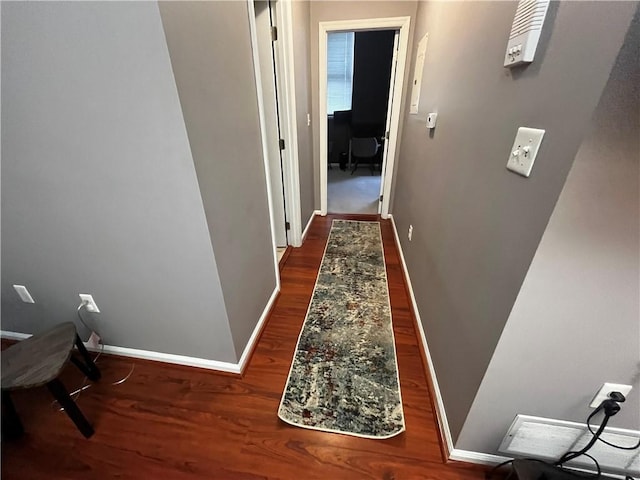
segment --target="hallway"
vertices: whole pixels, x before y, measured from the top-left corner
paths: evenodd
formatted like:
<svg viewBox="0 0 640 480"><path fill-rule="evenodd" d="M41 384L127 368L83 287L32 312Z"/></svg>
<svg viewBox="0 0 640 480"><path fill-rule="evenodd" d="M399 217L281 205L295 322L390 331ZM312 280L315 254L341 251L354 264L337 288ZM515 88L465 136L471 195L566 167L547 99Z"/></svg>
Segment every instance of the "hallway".
<svg viewBox="0 0 640 480"><path fill-rule="evenodd" d="M14 401L24 421L26 436L18 442L2 442L2 478L108 478L225 479L360 479L365 478L453 480L484 479L482 467L451 463L443 464L436 425L390 220L381 222L407 431L389 440L370 440L291 427L280 421L276 414L297 339L306 311L333 218L374 219L378 216L329 215L315 218L303 247L292 250L282 271L282 290L243 378L201 369L137 360L134 375L124 384L114 387L108 383L130 365L130 359L106 355L99 361L104 381L82 394L78 404L94 424L96 434L89 440L84 440L63 413L53 411L47 392L39 389L16 393ZM82 380L71 366L62 377L71 389Z"/></svg>

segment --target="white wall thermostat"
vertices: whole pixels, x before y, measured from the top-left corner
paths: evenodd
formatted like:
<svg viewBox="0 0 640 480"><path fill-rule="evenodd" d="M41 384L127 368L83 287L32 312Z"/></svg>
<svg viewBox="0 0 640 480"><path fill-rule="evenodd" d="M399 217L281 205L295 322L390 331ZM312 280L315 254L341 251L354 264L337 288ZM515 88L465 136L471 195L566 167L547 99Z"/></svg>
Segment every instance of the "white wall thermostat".
<svg viewBox="0 0 640 480"><path fill-rule="evenodd" d="M525 127L520 127L518 131L513 145L511 151L507 165L508 169L525 177L529 177L544 135L545 130Z"/></svg>
<svg viewBox="0 0 640 480"><path fill-rule="evenodd" d="M429 113L427 116L426 126L430 129L434 129L436 127L437 113L433 112L434 113Z"/></svg>
<svg viewBox="0 0 640 480"><path fill-rule="evenodd" d="M519 0L508 41L504 62L505 68L532 62L534 58L549 4L549 0Z"/></svg>

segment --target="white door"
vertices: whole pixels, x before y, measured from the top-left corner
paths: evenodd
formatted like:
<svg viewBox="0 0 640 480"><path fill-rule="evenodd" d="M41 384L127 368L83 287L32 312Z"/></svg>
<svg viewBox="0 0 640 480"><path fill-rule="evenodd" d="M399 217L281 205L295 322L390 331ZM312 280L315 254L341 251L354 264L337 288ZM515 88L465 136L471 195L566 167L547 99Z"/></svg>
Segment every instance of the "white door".
<svg viewBox="0 0 640 480"><path fill-rule="evenodd" d="M277 100L277 87L274 66L274 57L272 37L272 20L276 16L271 14L270 2L255 0L254 4L260 68L264 105L264 112L266 123L266 130L269 170L272 195L275 238L277 247L284 247L288 245L287 236L281 152L280 147L280 135Z"/></svg>
<svg viewBox="0 0 640 480"><path fill-rule="evenodd" d="M379 197L378 208L378 214L380 214L382 210L383 193L384 191L386 174L387 162L389 154L389 138L391 126L391 116L393 105L393 97L396 79L399 43L399 31L396 31L394 38L393 56L391 69L392 68L390 80L387 112L385 130L385 137L383 155L383 159L381 169L381 177Z"/></svg>

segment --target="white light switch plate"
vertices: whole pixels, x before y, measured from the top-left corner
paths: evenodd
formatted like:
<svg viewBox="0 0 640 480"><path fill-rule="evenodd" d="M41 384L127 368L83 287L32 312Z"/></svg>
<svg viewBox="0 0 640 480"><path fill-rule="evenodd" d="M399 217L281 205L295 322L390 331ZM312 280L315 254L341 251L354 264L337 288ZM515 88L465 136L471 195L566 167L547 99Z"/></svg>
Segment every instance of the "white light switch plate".
<svg viewBox="0 0 640 480"><path fill-rule="evenodd" d="M544 135L545 130L525 127L520 127L518 131L508 159L507 168L508 169L525 177L529 177Z"/></svg>

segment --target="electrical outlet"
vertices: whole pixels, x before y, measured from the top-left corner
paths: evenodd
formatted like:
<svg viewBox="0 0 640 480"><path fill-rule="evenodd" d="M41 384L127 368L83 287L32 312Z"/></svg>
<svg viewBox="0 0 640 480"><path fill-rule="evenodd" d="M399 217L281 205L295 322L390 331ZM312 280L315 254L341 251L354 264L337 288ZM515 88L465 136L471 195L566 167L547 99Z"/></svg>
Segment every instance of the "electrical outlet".
<svg viewBox="0 0 640 480"><path fill-rule="evenodd" d="M86 311L94 313L101 313L91 294L79 294L82 303L86 304Z"/></svg>
<svg viewBox="0 0 640 480"><path fill-rule="evenodd" d="M622 393L627 398L629 393L632 389L631 385L618 384L610 383L605 383L597 393L593 399L590 405L591 408L597 408L601 403L603 401L609 398L609 394L614 391Z"/></svg>
<svg viewBox="0 0 640 480"><path fill-rule="evenodd" d="M438 113L432 112L427 115L426 125L428 129L434 129L436 126L437 117Z"/></svg>
<svg viewBox="0 0 640 480"><path fill-rule="evenodd" d="M409 225L408 232L408 240L411 241L412 241L413 227L412 225Z"/></svg>
<svg viewBox="0 0 640 480"><path fill-rule="evenodd" d="M26 287L22 285L13 285L13 287L21 299L24 303L31 303L31 304L35 303L34 299L32 297Z"/></svg>

